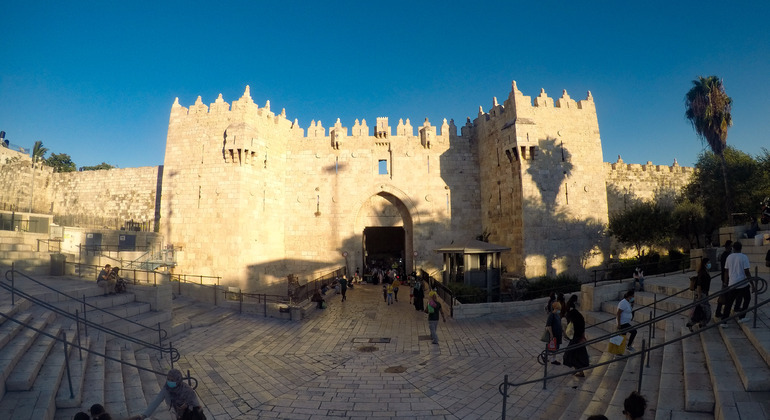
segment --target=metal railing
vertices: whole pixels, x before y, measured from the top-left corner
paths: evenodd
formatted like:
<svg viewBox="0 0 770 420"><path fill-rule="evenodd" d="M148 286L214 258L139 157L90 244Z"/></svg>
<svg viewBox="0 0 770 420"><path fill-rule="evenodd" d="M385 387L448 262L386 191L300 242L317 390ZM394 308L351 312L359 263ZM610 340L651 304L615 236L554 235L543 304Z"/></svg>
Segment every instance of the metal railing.
<svg viewBox="0 0 770 420"><path fill-rule="evenodd" d="M37 239L37 252L41 252L41 244L43 244L43 252L52 252L56 253L61 252L61 247L62 239Z"/></svg>
<svg viewBox="0 0 770 420"><path fill-rule="evenodd" d="M66 331L62 331L56 335L50 334L25 322L16 319L4 313L0 312L0 316L23 327L34 331L39 334L43 335L63 344L64 352L64 356L68 385L70 393L70 399L74 399L74 390L71 375L68 346L72 349L77 349L80 353L79 357L82 362L83 358L82 351L102 358L106 361L109 360L115 362L141 370L165 377L168 372L161 372L119 359L107 355L91 349L80 344L80 334L76 333L77 345L74 340L71 343L67 338ZM183 377L194 390L198 385L197 379L191 376L189 370L187 370L187 375Z"/></svg>
<svg viewBox="0 0 770 420"><path fill-rule="evenodd" d="M568 375L572 375L576 372L572 370L567 372L548 376L548 357L584 347L589 345L605 341L614 336L623 335L633 330L648 328L648 339L651 343L656 323L695 308L695 306L749 285L754 290L754 305L741 312L682 336L653 346L647 346L648 341L643 338L641 350L637 352L617 357L612 360L587 366L579 370L583 371L623 361L633 357L640 356L640 369L637 390L641 392L645 356L647 360L647 368L649 368L650 352L680 341L721 325L745 315L746 313L753 312L754 323L752 328L756 328L758 308L770 303L770 298L758 303L758 296L767 290L767 282L756 275L757 270L755 267L755 276L739 283L723 289L718 292L669 312L658 317L654 317L651 311L649 320L625 329L618 330L584 342L554 351L549 351L547 342L545 346L545 350L537 356L538 362L545 366L543 378L514 383L508 382L508 375L504 375L504 381L499 385L498 390L503 397L502 419L505 420L506 416L508 389L513 387L543 382L543 390L547 389L547 381Z"/></svg>
<svg viewBox="0 0 770 420"><path fill-rule="evenodd" d="M79 329L82 323L86 336L88 336L88 328L90 327L108 334L160 352L162 358L164 353L168 353L170 362L173 368L174 362L179 361L179 351L170 346L167 348L163 346L163 341L168 335L167 331L161 328L159 322L157 327L150 327L127 318L113 313L86 302L85 296L80 299L58 290L39 281L12 267L7 271L5 277L10 283L10 285L0 281L0 286L10 292L12 305L15 305L17 295L27 300L62 316L74 320ZM82 315L78 309L72 314L66 310L62 309L17 288L15 282L17 275L82 305L83 310ZM121 320L145 330L158 334L158 344L145 341L128 334L121 333L86 319L90 307L90 312L98 311L113 317L117 320Z"/></svg>
<svg viewBox="0 0 770 420"><path fill-rule="evenodd" d="M643 271L651 267L658 267L662 264L669 264L674 265L674 262L679 263L681 267L674 271L663 271L659 273L651 273L645 276L645 279L649 277L666 277L667 274L675 272L679 273L681 271L683 273L689 270L692 260L706 258L703 256L698 256L694 257L684 258L680 260L674 260L666 262L660 262L662 261L635 264L628 266L623 266L592 270L593 274L593 280L594 286L601 282L621 282L621 281L629 278L633 272L633 267L639 267L644 269ZM611 278L599 279L599 273L605 273L605 277L614 272L619 272L617 278Z"/></svg>

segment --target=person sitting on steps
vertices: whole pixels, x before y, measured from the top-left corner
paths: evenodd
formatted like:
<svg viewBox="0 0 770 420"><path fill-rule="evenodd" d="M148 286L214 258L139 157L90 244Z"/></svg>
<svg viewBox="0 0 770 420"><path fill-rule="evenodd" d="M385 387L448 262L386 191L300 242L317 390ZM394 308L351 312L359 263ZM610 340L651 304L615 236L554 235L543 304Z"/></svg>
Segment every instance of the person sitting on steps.
<svg viewBox="0 0 770 420"><path fill-rule="evenodd" d="M115 293L115 287L116 281L111 275L112 273L111 264L106 264L99 274L97 280L97 285L103 289L103 295L105 296L110 295Z"/></svg>

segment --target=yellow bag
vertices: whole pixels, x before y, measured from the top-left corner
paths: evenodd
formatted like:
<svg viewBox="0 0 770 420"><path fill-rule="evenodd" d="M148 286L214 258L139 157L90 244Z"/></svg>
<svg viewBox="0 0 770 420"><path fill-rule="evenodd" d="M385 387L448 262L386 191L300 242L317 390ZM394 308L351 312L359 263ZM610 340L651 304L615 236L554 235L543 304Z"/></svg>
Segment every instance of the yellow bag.
<svg viewBox="0 0 770 420"><path fill-rule="evenodd" d="M613 353L611 354L621 355L625 354L626 349L627 345L627 337L624 333L624 335L620 335L614 336L609 340L608 347L608 352Z"/></svg>

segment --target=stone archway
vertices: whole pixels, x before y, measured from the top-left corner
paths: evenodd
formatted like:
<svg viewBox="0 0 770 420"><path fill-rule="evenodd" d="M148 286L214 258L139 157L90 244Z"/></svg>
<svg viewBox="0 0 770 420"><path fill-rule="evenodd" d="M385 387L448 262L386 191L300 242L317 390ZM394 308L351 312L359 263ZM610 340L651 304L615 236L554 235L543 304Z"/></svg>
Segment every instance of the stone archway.
<svg viewBox="0 0 770 420"><path fill-rule="evenodd" d="M364 264L366 259L364 237L364 230L368 228L403 228L403 248L404 268L407 274L414 269L413 245L414 235L414 223L409 206L399 197L388 191L381 191L373 194L361 202L355 220L353 228L357 243L361 244L360 251L356 251L356 264Z"/></svg>

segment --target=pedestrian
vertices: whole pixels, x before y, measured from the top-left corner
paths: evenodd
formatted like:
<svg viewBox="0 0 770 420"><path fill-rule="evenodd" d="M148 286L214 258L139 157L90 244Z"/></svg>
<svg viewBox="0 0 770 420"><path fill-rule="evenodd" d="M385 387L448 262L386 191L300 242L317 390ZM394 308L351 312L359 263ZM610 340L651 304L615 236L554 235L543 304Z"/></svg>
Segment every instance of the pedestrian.
<svg viewBox="0 0 770 420"><path fill-rule="evenodd" d="M552 304L557 301L556 300L556 296L557 298L556 292L551 292L549 295L549 299L545 307L545 312L547 316L552 312Z"/></svg>
<svg viewBox="0 0 770 420"><path fill-rule="evenodd" d="M647 406L647 401L642 395L635 391L633 391L624 401L624 408L623 413L627 420L642 420Z"/></svg>
<svg viewBox="0 0 770 420"><path fill-rule="evenodd" d="M568 332L571 324L572 337L568 337L570 340L563 357L563 365L576 369L575 377L585 377L584 373L582 369L590 365L589 357L586 347L582 344L586 342L585 331L585 320L582 314L576 308L574 304L571 309L566 313L565 317L568 323ZM573 301L571 297L568 303ZM576 295L571 296L576 298Z"/></svg>
<svg viewBox="0 0 770 420"><path fill-rule="evenodd" d="M711 268L711 263L709 258L702 258L697 274L696 287L696 295L695 293L696 300L699 300L708 297L710 289L711 277L709 271Z"/></svg>
<svg viewBox="0 0 770 420"><path fill-rule="evenodd" d="M561 304L557 301L552 304L552 311L548 316L546 324L546 328L549 333L550 340L552 341L555 339L556 346L554 351L559 349L562 341L562 334L563 334L560 314L561 310ZM555 365L562 365L556 358L555 354L551 354L551 363Z"/></svg>
<svg viewBox="0 0 770 420"><path fill-rule="evenodd" d="M324 309L325 300L323 298L320 290L316 288L311 299L312 302L316 302L317 304L317 308L320 309Z"/></svg>
<svg viewBox="0 0 770 420"><path fill-rule="evenodd" d="M746 310L749 306L751 295L751 286L747 280L751 277L750 268L750 263L748 257L742 253L742 246L741 242L737 241L733 244L733 252L726 258L725 269L728 279L728 286L734 288L727 293L727 300L720 319L725 320L730 316L730 311L734 301L735 305L732 309L735 314L740 314L737 322L745 322ZM724 323L720 325L726 329L728 325Z"/></svg>
<svg viewBox="0 0 770 420"><path fill-rule="evenodd" d="M638 281L639 285L639 290L640 292L644 292L644 275L643 271L641 267L637 267L634 272L633 276L634 280L634 289L636 289L636 284Z"/></svg>
<svg viewBox="0 0 770 420"><path fill-rule="evenodd" d="M566 303L564 294L558 291L556 300L560 305L561 310L560 315L562 318L566 312L566 311L563 310L566 308Z"/></svg>
<svg viewBox="0 0 770 420"><path fill-rule="evenodd" d="M393 293L395 302L398 302L398 293L400 285L400 281L396 277L392 283L393 289Z"/></svg>
<svg viewBox="0 0 770 420"><path fill-rule="evenodd" d="M91 416L91 419L96 420L112 420L111 416L106 411L104 407L100 404L94 404L90 407L89 412Z"/></svg>
<svg viewBox="0 0 770 420"><path fill-rule="evenodd" d="M424 311L424 293L423 282L421 278L416 278L414 284L413 292L414 294L414 306L417 311Z"/></svg>
<svg viewBox="0 0 770 420"><path fill-rule="evenodd" d="M633 312L632 305L634 301L634 291L633 289L626 292L623 299L619 302L616 314L617 329L620 330L631 328L631 321L633 317ZM633 342L637 334L637 329L632 329L625 333L631 333L627 345L627 351L634 352Z"/></svg>
<svg viewBox="0 0 770 420"><path fill-rule="evenodd" d="M732 241L727 239L724 245L724 250L720 256L720 264L721 276L722 290L728 287L728 281L726 269L726 261L727 257L731 254L732 250ZM723 310L726 302L728 298L727 293L722 293L719 297L717 301L717 305L715 313L715 317L721 319L723 314ZM729 314L729 309L727 311Z"/></svg>
<svg viewBox="0 0 770 420"><path fill-rule="evenodd" d="M338 281L340 289L340 292L342 296L342 302L346 301L347 283L347 279L343 276L341 277L340 277Z"/></svg>
<svg viewBox="0 0 770 420"><path fill-rule="evenodd" d="M142 420L147 418L153 414L163 399L177 420L186 419L205 419L195 391L190 385L183 381L183 376L180 370L172 369L168 372L166 383L156 397L142 414L132 417L131 420Z"/></svg>
<svg viewBox="0 0 770 420"><path fill-rule="evenodd" d="M392 283L387 284L387 304L390 305L394 303L394 288Z"/></svg>
<svg viewBox="0 0 770 420"><path fill-rule="evenodd" d="M573 294L567 301L566 307L565 314L570 312L572 309L576 309L578 305L577 303L578 297L576 294Z"/></svg>
<svg viewBox="0 0 770 420"><path fill-rule="evenodd" d="M384 302L387 303L387 294L388 284L386 283L382 283L382 290Z"/></svg>
<svg viewBox="0 0 770 420"><path fill-rule="evenodd" d="M441 304L438 300L437 294L434 290L428 293L428 302L425 311L428 315L428 320L430 333L433 344L438 344L437 328L439 319L439 314L444 323L446 320Z"/></svg>

